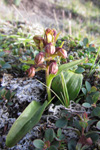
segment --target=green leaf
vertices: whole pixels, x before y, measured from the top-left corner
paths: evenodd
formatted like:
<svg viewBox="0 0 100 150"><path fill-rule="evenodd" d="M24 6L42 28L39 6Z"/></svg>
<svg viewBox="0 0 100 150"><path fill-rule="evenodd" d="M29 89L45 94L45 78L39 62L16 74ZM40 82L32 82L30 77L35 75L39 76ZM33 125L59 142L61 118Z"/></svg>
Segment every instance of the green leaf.
<svg viewBox="0 0 100 150"><path fill-rule="evenodd" d="M8 101L11 97L11 93L10 90L8 90L5 96Z"/></svg>
<svg viewBox="0 0 100 150"><path fill-rule="evenodd" d="M62 134L62 131L60 127L57 131L57 135L59 138Z"/></svg>
<svg viewBox="0 0 100 150"><path fill-rule="evenodd" d="M82 92L83 92L85 96L87 92L86 89L87 88L82 88Z"/></svg>
<svg viewBox="0 0 100 150"><path fill-rule="evenodd" d="M98 100L100 96L100 92L98 91L94 93L93 98L92 96L93 103L96 103Z"/></svg>
<svg viewBox="0 0 100 150"><path fill-rule="evenodd" d="M36 139L35 141L34 139L33 145L37 148L39 149L40 147L42 149L44 146L44 142L42 140L38 139Z"/></svg>
<svg viewBox="0 0 100 150"><path fill-rule="evenodd" d="M18 59L23 63L30 64L34 64L34 60L26 60Z"/></svg>
<svg viewBox="0 0 100 150"><path fill-rule="evenodd" d="M43 112L44 112L45 108L47 105L47 101L45 101L45 103L41 106L39 102L33 101L26 107L26 108L18 118L12 126L8 134L6 139L6 143L7 147L11 147L15 145L27 132L29 132L30 129L38 123L41 117Z"/></svg>
<svg viewBox="0 0 100 150"><path fill-rule="evenodd" d="M55 146L51 145L53 146L50 146L49 150L58 150Z"/></svg>
<svg viewBox="0 0 100 150"><path fill-rule="evenodd" d="M86 108L90 108L92 106L88 103L83 103L82 106Z"/></svg>
<svg viewBox="0 0 100 150"><path fill-rule="evenodd" d="M96 125L96 128L100 130L100 121L98 121Z"/></svg>
<svg viewBox="0 0 100 150"><path fill-rule="evenodd" d="M98 89L94 86L92 86L90 92L91 93L92 92L96 92L97 90Z"/></svg>
<svg viewBox="0 0 100 150"><path fill-rule="evenodd" d="M88 122L88 126L90 126L94 124L94 123L98 121L96 120L89 120Z"/></svg>
<svg viewBox="0 0 100 150"><path fill-rule="evenodd" d="M97 108L94 108L91 114L93 115L91 116L96 116L100 118L100 107L95 107Z"/></svg>
<svg viewBox="0 0 100 150"><path fill-rule="evenodd" d="M89 43L88 38L84 38L83 41L83 42L85 46Z"/></svg>
<svg viewBox="0 0 100 150"><path fill-rule="evenodd" d="M77 67L79 68L75 70L75 73L82 73L86 70L85 69L81 67Z"/></svg>
<svg viewBox="0 0 100 150"><path fill-rule="evenodd" d="M83 121L79 121L80 126L84 128L85 129L88 125L88 123Z"/></svg>
<svg viewBox="0 0 100 150"><path fill-rule="evenodd" d="M8 63L6 63L1 67L4 69L10 69L11 67L12 66Z"/></svg>
<svg viewBox="0 0 100 150"><path fill-rule="evenodd" d="M77 141L76 143L75 139L71 139L68 143L68 150L75 150L76 145Z"/></svg>
<svg viewBox="0 0 100 150"><path fill-rule="evenodd" d="M99 136L95 131L90 131L92 132L88 132L86 135L87 139L88 138L90 137L92 140L94 144L97 140L98 140Z"/></svg>
<svg viewBox="0 0 100 150"><path fill-rule="evenodd" d="M53 129L47 129L45 132L45 137L46 141L52 142L55 136Z"/></svg>
<svg viewBox="0 0 100 150"><path fill-rule="evenodd" d="M52 145L52 146L56 146L54 147L59 148L59 140L57 139L58 140L53 140ZM58 150L58 149L57 148L57 150Z"/></svg>
<svg viewBox="0 0 100 150"><path fill-rule="evenodd" d="M63 101L65 106L68 107L70 103L69 100L68 90L67 87L66 83L63 72L61 74L61 79L63 94L61 91L62 99Z"/></svg>
<svg viewBox="0 0 100 150"><path fill-rule="evenodd" d="M68 122L66 118L64 117L61 118L56 121L56 126L60 128L62 128L67 125Z"/></svg>
<svg viewBox="0 0 100 150"><path fill-rule="evenodd" d="M81 74L77 74L73 72L69 71L65 71L67 72L63 72L65 81L65 83L67 87L68 92L69 100L74 100L77 96L79 92L82 85L83 75ZM62 99L63 99L61 92L62 93L64 94L64 91L62 86L62 82L60 78L60 76L56 76L58 77L55 77L52 83L52 88L55 93Z"/></svg>
<svg viewBox="0 0 100 150"><path fill-rule="evenodd" d="M12 106L13 104L13 102L8 102L7 105Z"/></svg>
<svg viewBox="0 0 100 150"><path fill-rule="evenodd" d="M79 121L77 120L76 119L73 123L75 128L76 128L80 131L82 131L82 127L80 125Z"/></svg>
<svg viewBox="0 0 100 150"><path fill-rule="evenodd" d="M85 84L87 91L90 92L91 88L91 86L89 82L87 81L86 80Z"/></svg>
<svg viewBox="0 0 100 150"><path fill-rule="evenodd" d="M3 60L1 60L0 63L1 66L5 65L5 61Z"/></svg>
<svg viewBox="0 0 100 150"><path fill-rule="evenodd" d="M96 52L96 49L93 47L89 47L88 50L92 52Z"/></svg>

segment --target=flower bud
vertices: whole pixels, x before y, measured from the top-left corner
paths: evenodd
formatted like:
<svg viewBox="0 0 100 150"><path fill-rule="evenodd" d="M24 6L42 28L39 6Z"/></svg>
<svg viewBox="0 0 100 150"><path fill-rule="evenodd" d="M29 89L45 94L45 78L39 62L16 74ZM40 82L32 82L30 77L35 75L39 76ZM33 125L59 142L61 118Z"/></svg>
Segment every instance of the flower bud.
<svg viewBox="0 0 100 150"><path fill-rule="evenodd" d="M44 54L45 53L41 52L37 54L35 58L35 63L38 65L43 63L44 61Z"/></svg>
<svg viewBox="0 0 100 150"><path fill-rule="evenodd" d="M45 48L45 52L49 54L54 54L55 52L55 47L52 43L48 43Z"/></svg>
<svg viewBox="0 0 100 150"><path fill-rule="evenodd" d="M86 139L86 141L88 145L92 145L93 143L92 139L90 137Z"/></svg>
<svg viewBox="0 0 100 150"><path fill-rule="evenodd" d="M52 74L56 74L58 71L58 66L56 62L57 61L54 61L50 63L49 68L49 72Z"/></svg>
<svg viewBox="0 0 100 150"><path fill-rule="evenodd" d="M33 37L33 39L36 45L39 49L43 49L44 47L44 39L40 36L37 35Z"/></svg>
<svg viewBox="0 0 100 150"><path fill-rule="evenodd" d="M55 42L56 36L56 30L54 29L48 29L50 28L46 29L45 34L45 39L46 43L48 43Z"/></svg>
<svg viewBox="0 0 100 150"><path fill-rule="evenodd" d="M58 48L56 49L58 56L61 56L63 58L67 58L67 51L62 48Z"/></svg>
<svg viewBox="0 0 100 150"><path fill-rule="evenodd" d="M35 68L34 67L30 67L26 72L28 73L28 77L34 77L35 73Z"/></svg>

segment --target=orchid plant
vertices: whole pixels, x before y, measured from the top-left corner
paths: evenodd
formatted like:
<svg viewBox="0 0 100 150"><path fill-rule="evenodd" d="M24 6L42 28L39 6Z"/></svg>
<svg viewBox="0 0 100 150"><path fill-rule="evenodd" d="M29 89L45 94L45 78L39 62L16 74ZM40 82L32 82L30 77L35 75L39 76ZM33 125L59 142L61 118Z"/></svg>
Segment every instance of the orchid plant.
<svg viewBox="0 0 100 150"><path fill-rule="evenodd" d="M44 38L40 36L34 36L34 38L33 38L36 45L40 52L37 54L34 60L33 64L27 71L29 77L31 77L35 76L35 72L42 70L45 70L46 83L48 98L48 103L51 99L51 85L53 78L60 74L63 70L69 69L74 66L82 62L83 62L83 60L73 61L75 62L68 63L61 65L60 62L61 58L66 59L67 57L67 51L62 48L64 43L64 42L62 43L60 47L56 47L56 42L60 33L57 34L55 29L48 29L50 28L46 29L44 36ZM62 73L61 76L63 76ZM68 102L68 97L67 100ZM26 63L28 63L27 61Z"/></svg>
<svg viewBox="0 0 100 150"><path fill-rule="evenodd" d="M13 146L34 126L38 123L45 109L52 100L51 95L51 85L53 78L60 74L61 74L63 78L62 71L67 70L85 61L85 59L79 60L74 61L69 63L64 64L60 64L60 59L62 58L66 59L67 57L67 51L62 48L63 46L63 42L60 47L56 47L56 42L59 35L59 33L57 34L55 29L46 29L45 32L44 37L38 36L37 35L33 37L35 43L39 50L39 53L36 55L34 60L29 60L27 61L21 60L22 64L23 63L31 64L31 66L27 71L28 76L30 77L34 77L36 72L41 70L45 70L46 80L46 85L48 97L48 101L45 101L44 104L41 105L39 102L33 101L30 103L18 118L12 126L7 136L6 140L6 144L8 147L12 147ZM67 98L69 97L66 97L65 104L65 106L69 106L67 104ZM65 93L67 96L67 89ZM64 87L66 88L65 84Z"/></svg>
<svg viewBox="0 0 100 150"><path fill-rule="evenodd" d="M40 51L36 56L34 61L34 65L30 67L31 68L27 70L28 74L29 77L33 77L37 71L41 70L45 70L46 80L47 91L48 97L48 101L52 100L51 99L51 94L50 89L51 85L50 78L50 74L54 76L56 76L56 75L58 71L58 63L57 65L58 60L57 57L64 58L66 59L67 57L67 51L62 48L63 44L59 47L55 47L57 39L57 38L59 34L57 34L55 29L47 29L45 32L44 38L40 36L34 36L34 38L33 38L36 45Z"/></svg>

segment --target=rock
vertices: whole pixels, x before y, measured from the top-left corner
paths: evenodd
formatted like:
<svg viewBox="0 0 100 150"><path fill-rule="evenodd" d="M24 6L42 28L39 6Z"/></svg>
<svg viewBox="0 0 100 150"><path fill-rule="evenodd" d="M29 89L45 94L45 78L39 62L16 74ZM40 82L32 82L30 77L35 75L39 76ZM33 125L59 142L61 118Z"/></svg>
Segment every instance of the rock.
<svg viewBox="0 0 100 150"><path fill-rule="evenodd" d="M13 103L17 102L21 104L23 102L28 101L26 102L31 102L33 100L38 101L42 101L43 99L42 97L43 93L45 90L44 86L38 81L35 79L25 77L27 78L14 78L10 75L6 74L4 74L3 79L1 84L2 86L6 86L6 88L12 91L16 91L15 97L12 100L12 102L15 102Z"/></svg>

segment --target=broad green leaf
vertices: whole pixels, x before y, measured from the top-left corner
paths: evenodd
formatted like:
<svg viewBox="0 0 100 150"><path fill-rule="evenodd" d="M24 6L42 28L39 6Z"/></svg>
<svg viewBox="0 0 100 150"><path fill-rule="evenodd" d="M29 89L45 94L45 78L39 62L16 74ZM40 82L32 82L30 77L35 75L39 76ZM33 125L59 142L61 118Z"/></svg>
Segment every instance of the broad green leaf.
<svg viewBox="0 0 100 150"><path fill-rule="evenodd" d="M62 131L60 127L57 131L57 135L59 138L62 134Z"/></svg>
<svg viewBox="0 0 100 150"><path fill-rule="evenodd" d="M98 91L96 92L95 92L92 98L93 102L94 103L95 103L99 100L100 94L100 92Z"/></svg>
<svg viewBox="0 0 100 150"><path fill-rule="evenodd" d="M92 52L96 52L96 49L93 47L89 47L88 50Z"/></svg>
<svg viewBox="0 0 100 150"><path fill-rule="evenodd" d="M35 140L34 140L33 144L36 148L40 149L39 148L43 149L44 145L44 142L42 140L38 139L37 139Z"/></svg>
<svg viewBox="0 0 100 150"><path fill-rule="evenodd" d="M74 100L77 96L79 92L82 85L83 75L81 74L77 74L73 72L69 71L65 71L67 72L63 72L65 81L67 88L68 92L69 100ZM60 78L60 74L59 76L55 77L52 83L52 88L55 93L62 99L63 99L63 98L61 93L65 92L63 91L62 82Z"/></svg>
<svg viewBox="0 0 100 150"><path fill-rule="evenodd" d="M79 68L75 70L75 73L82 73L86 70L85 69L81 67L77 67Z"/></svg>
<svg viewBox="0 0 100 150"><path fill-rule="evenodd" d="M91 106L91 104L87 103L83 103L82 106L86 108L90 108Z"/></svg>
<svg viewBox="0 0 100 150"><path fill-rule="evenodd" d="M56 126L60 128L62 128L66 125L67 125L68 122L66 118L64 117L61 118L56 121Z"/></svg>
<svg viewBox="0 0 100 150"><path fill-rule="evenodd" d="M86 80L85 84L87 91L90 92L91 88L91 86L89 82L87 81Z"/></svg>
<svg viewBox="0 0 100 150"><path fill-rule="evenodd" d="M83 41L83 42L85 46L89 43L88 38L84 38Z"/></svg>
<svg viewBox="0 0 100 150"><path fill-rule="evenodd" d="M100 131L100 121L98 121L96 125L97 129L99 129Z"/></svg>
<svg viewBox="0 0 100 150"><path fill-rule="evenodd" d="M93 115L91 116L96 116L100 118L100 107L95 107L97 108L94 108L91 114Z"/></svg>
<svg viewBox="0 0 100 150"><path fill-rule="evenodd" d="M77 144L76 140L72 139L68 142L68 150L75 150L76 144Z"/></svg>
<svg viewBox="0 0 100 150"><path fill-rule="evenodd" d="M7 63L6 63L1 67L4 69L10 69L11 67L11 65Z"/></svg>
<svg viewBox="0 0 100 150"><path fill-rule="evenodd" d="M94 119L96 120L89 120L88 122L88 126L90 126L94 124L94 123L98 121L99 120Z"/></svg>
<svg viewBox="0 0 100 150"><path fill-rule="evenodd" d="M45 137L46 141L52 142L55 136L53 129L47 129L45 132Z"/></svg>
<svg viewBox="0 0 100 150"><path fill-rule="evenodd" d="M11 147L15 145L27 132L29 132L30 129L38 123L41 117L43 112L44 112L45 108L47 105L47 101L45 101L45 103L41 106L39 102L33 101L26 107L26 108L18 118L12 126L8 134L6 139L6 143L7 147Z"/></svg>
<svg viewBox="0 0 100 150"><path fill-rule="evenodd" d="M98 89L94 86L92 86L90 92L91 93L92 92L96 92L97 90Z"/></svg>
<svg viewBox="0 0 100 150"><path fill-rule="evenodd" d="M56 75L52 74L51 73L48 77L47 83L46 83L48 88L52 87L51 86L51 85L53 78L60 74L62 71L65 71L75 66L76 65L77 65L85 61L86 59L84 57L84 59L73 61L69 63L65 64L64 64L60 66L59 67L58 71Z"/></svg>
<svg viewBox="0 0 100 150"><path fill-rule="evenodd" d="M84 93L85 96L87 93L86 88L82 88L82 92Z"/></svg>
<svg viewBox="0 0 100 150"><path fill-rule="evenodd" d="M8 101L11 97L11 93L10 90L8 90L5 96Z"/></svg>
<svg viewBox="0 0 100 150"><path fill-rule="evenodd" d="M87 139L88 138L90 137L94 143L95 142L98 140L99 136L99 134L98 134L94 131L90 131L92 132L88 132L86 135Z"/></svg>
<svg viewBox="0 0 100 150"><path fill-rule="evenodd" d="M64 77L63 71L61 74L61 80L63 93L61 93L62 97L62 99L64 103L65 106L68 107L70 103L69 98L68 91L65 78Z"/></svg>
<svg viewBox="0 0 100 150"><path fill-rule="evenodd" d="M8 102L7 105L12 106L13 104L13 102Z"/></svg>

